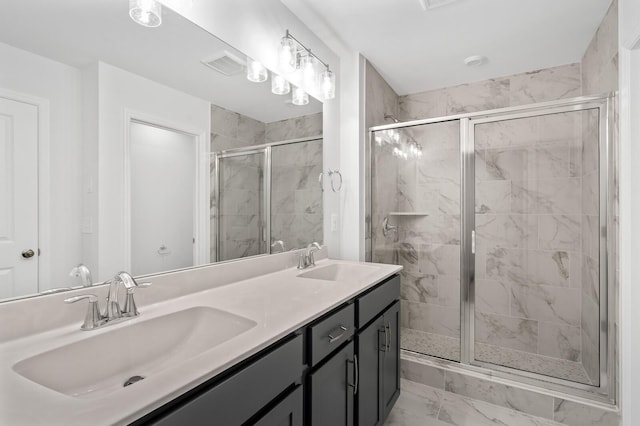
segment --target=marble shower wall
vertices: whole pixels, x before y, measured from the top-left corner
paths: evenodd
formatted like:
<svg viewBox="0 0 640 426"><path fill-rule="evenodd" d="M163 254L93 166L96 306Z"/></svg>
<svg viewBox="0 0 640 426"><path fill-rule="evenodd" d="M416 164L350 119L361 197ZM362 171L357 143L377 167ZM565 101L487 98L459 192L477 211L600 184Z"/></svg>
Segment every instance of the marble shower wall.
<svg viewBox="0 0 640 426"><path fill-rule="evenodd" d="M597 207L596 201L599 195L597 178L598 158L597 132L598 126L594 116L583 122L584 146L582 156L583 193L593 202L582 204L582 217L583 238L582 247L582 267L583 275L581 299L582 311L581 317L583 365L594 382L599 376L599 324L596 317L590 314L599 308L600 299L598 278L599 262L599 241ZM596 95L618 90L618 1L614 0L587 49L582 60L582 90L584 95ZM609 270L614 271L615 278L609 283L614 286L614 295L618 293L618 267L617 250L619 214L617 175L618 177L617 138L614 136L613 174L615 178L613 193L613 217L609 224L611 245ZM617 136L617 116L615 119L614 132Z"/></svg>
<svg viewBox="0 0 640 426"><path fill-rule="evenodd" d="M224 160L229 166L223 172L221 225L222 229L220 260L224 260L264 253L266 249L261 241L262 228L267 224L261 223L264 216L262 186L264 175L262 168L263 156L256 155ZM272 206L277 206L279 215L271 218L276 230L286 225L289 232L285 236L288 249L298 246L293 242L310 239L322 242L322 198L311 184L307 185L313 179L311 174L304 174L302 170L309 170L312 161L322 170L322 140L307 146L311 149L303 155L304 159L294 167L290 167L288 171L294 174L285 179L282 174L273 177L277 189L276 200L272 200ZM212 104L211 111L211 152L261 145L266 143L322 135L322 113L314 114L271 123L264 123ZM211 247L210 254L212 262L216 260L216 223L217 202L214 192L216 171L213 159L211 165ZM284 149L277 155L278 167L284 167L287 162L301 160L299 148ZM283 218L282 212L300 212L292 222L291 217ZM287 197L283 195L289 182L295 183ZM302 194L308 186L309 195Z"/></svg>
<svg viewBox="0 0 640 426"><path fill-rule="evenodd" d="M305 142L278 146L272 148L271 221L271 231L272 241L281 240L285 246L285 250L304 247L312 241L323 242L323 229L322 192L318 178L323 169L322 154L322 139Z"/></svg>
<svg viewBox="0 0 640 426"><path fill-rule="evenodd" d="M309 115L265 124L265 143L284 141L301 138L313 137L322 135L323 119L322 113L318 113Z"/></svg>
<svg viewBox="0 0 640 426"><path fill-rule="evenodd" d="M582 363L581 335L583 318L598 323L599 309L581 312L580 301L582 283L598 270L586 271L583 265L583 209L597 214L597 200L589 181L584 182L584 149L597 143L597 132L583 133L583 122L593 123L598 114L594 111L579 111L480 124L475 126L476 156L476 342ZM477 356L484 361L496 362L489 357ZM597 165L589 171L597 176Z"/></svg>

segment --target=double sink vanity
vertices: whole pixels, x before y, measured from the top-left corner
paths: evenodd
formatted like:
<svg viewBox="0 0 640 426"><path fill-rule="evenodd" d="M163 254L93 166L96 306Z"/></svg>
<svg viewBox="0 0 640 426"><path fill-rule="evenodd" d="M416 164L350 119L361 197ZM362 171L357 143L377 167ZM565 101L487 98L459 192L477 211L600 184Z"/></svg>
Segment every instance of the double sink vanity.
<svg viewBox="0 0 640 426"><path fill-rule="evenodd" d="M328 260L323 249L315 266L299 270L293 252L248 259L148 277L154 286L135 292L140 315L90 330L80 330L87 306L84 302L66 306L62 300L87 293L86 289L69 293L12 301L0 305L0 315L5 322L0 333L2 405L0 412L0 424L138 424L179 425L183 424L336 425L381 425L399 395L399 266ZM108 286L90 288L102 304ZM28 308L37 314L27 320L18 316Z"/></svg>

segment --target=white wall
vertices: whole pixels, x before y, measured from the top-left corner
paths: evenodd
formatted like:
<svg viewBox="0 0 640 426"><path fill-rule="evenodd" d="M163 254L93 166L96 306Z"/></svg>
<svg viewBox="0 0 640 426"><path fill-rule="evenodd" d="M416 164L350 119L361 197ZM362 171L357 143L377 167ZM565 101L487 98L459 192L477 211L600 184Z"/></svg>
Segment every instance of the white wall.
<svg viewBox="0 0 640 426"><path fill-rule="evenodd" d="M260 61L270 69L278 70L278 46L287 29L325 61L329 63L337 78L339 88L344 85L341 64L342 57L336 54L333 46L329 47L325 44L326 37L319 33L315 34L288 8L290 1L281 0L208 0L194 2L193 9L182 12L184 16L244 53ZM324 103L323 114L323 130L324 142L323 164L325 172L329 169L340 169L345 173L345 167L352 168L353 164L343 165L340 159L340 146L342 138L340 117L347 114L340 114L341 100L345 93L339 89L335 99ZM325 244L329 246L329 255L333 258L341 257L343 242L340 231L332 232L330 226L332 214L340 215L340 195L325 190L323 199ZM358 240L348 241L345 251L349 253L351 245L359 245ZM350 144L358 143L350 137L343 143ZM344 217L340 217L339 222L342 226ZM352 217L347 211L346 216Z"/></svg>
<svg viewBox="0 0 640 426"><path fill-rule="evenodd" d="M620 0L619 13L620 46L619 50L620 90L620 358L620 385L621 393L620 397L623 425L630 426L637 424L640 414L640 389L638 385L640 381L640 304L640 272L636 266L640 255L640 192L637 188L640 184L640 170L637 165L640 161L640 0Z"/></svg>
<svg viewBox="0 0 640 426"><path fill-rule="evenodd" d="M39 258L40 271L39 290L75 284L69 276L69 272L77 263L81 256L81 240L80 229L81 207L80 190L82 159L81 122L80 95L81 76L79 70L35 54L0 43L0 88L48 101L50 114L47 134L38 137L48 136L48 144L40 147L41 158L39 179L41 192L40 203L40 244L41 254Z"/></svg>
<svg viewBox="0 0 640 426"><path fill-rule="evenodd" d="M128 266L128 261L125 248L125 208L127 201L125 192L125 139L128 129L126 113L133 113L139 119L208 138L210 133L210 103L206 101L183 93L104 63L98 65L98 114L99 118L98 149L99 166L98 171L98 206L97 210L100 221L93 217L93 223L98 225L93 237L98 239L99 270L96 274L99 280L104 280ZM209 159L205 158L207 168Z"/></svg>

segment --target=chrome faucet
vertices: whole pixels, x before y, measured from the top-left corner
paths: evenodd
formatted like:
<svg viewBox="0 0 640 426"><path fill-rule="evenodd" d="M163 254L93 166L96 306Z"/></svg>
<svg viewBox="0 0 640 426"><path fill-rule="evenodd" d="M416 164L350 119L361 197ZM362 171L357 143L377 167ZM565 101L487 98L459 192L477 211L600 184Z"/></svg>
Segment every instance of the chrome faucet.
<svg viewBox="0 0 640 426"><path fill-rule="evenodd" d="M283 253L286 251L284 242L281 240L275 240L277 241L273 241L271 245L271 253ZM279 245L280 250L278 251L276 251L276 249Z"/></svg>
<svg viewBox="0 0 640 426"><path fill-rule="evenodd" d="M315 266L315 262L314 255L315 252L321 249L320 243L314 242L308 245L304 253L300 253L298 264L298 269L305 269L311 266Z"/></svg>
<svg viewBox="0 0 640 426"><path fill-rule="evenodd" d="M65 299L64 303L73 303L85 299L89 299L89 307L84 322L81 327L82 330L88 330L98 328L110 324L119 320L139 315L134 298L134 294L135 288L142 287L148 287L152 283L138 283L129 273L122 271L115 275L113 279L108 282L109 286L109 290L104 311L100 313L97 295L89 294L81 295ZM124 309L122 309L118 300L118 290L121 282L126 290L126 299Z"/></svg>
<svg viewBox="0 0 640 426"><path fill-rule="evenodd" d="M81 278L80 279L83 287L89 287L93 285L91 273L88 267L82 263L71 269L70 276Z"/></svg>
<svg viewBox="0 0 640 426"><path fill-rule="evenodd" d="M107 298L105 310L103 316L108 321L117 319L123 317L129 317L139 315L135 303L133 296L136 287L147 287L151 285L151 283L142 283L138 284L134 278L128 273L124 271L120 271L109 283L109 292ZM122 309L118 301L118 291L120 282L125 287L127 296L124 309Z"/></svg>

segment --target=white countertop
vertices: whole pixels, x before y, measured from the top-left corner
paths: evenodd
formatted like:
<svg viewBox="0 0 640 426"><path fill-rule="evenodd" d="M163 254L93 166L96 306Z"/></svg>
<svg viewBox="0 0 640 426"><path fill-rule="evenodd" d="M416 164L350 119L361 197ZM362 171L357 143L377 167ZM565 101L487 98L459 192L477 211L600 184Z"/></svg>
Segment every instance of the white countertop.
<svg viewBox="0 0 640 426"><path fill-rule="evenodd" d="M256 353L367 289L401 270L400 265L366 264L377 267L370 274L356 281L329 281L299 278L300 270L290 268L215 287L148 305L139 304L140 317L93 331L81 331L79 327L83 319L80 315L75 323L5 341L0 344L0 425L95 425L128 424ZM112 391L73 397L52 390L31 381L16 373L12 368L17 362L43 352L122 327L196 306L212 307L251 319L257 323L255 327L178 365L156 373L129 387ZM318 260L316 268L334 263L350 264L355 262L332 260ZM210 280L215 280L216 268L212 267ZM247 262L239 262L237 267L247 267ZM73 368L74 360L69 360L69 369ZM154 292L151 286L146 292Z"/></svg>

